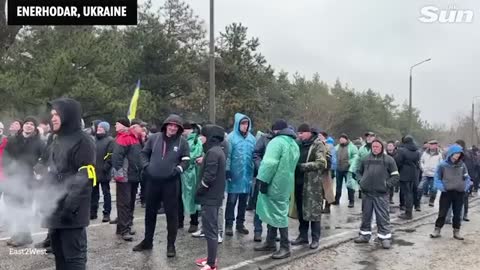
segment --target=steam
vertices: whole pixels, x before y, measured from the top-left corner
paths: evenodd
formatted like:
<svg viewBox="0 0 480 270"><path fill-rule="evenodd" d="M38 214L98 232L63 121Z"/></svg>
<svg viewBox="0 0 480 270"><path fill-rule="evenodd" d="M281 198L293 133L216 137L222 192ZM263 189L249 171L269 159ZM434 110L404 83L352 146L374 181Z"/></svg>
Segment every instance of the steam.
<svg viewBox="0 0 480 270"><path fill-rule="evenodd" d="M42 222L56 210L58 201L62 199L66 193L66 187L56 185L44 176L39 179L32 175L30 170L26 170L25 167L19 166L17 162L8 166L8 172L5 173L5 179L0 181L0 191L3 192L3 204L0 200L0 226L3 231L7 231L10 237L18 233L29 232L35 233L42 226Z"/></svg>

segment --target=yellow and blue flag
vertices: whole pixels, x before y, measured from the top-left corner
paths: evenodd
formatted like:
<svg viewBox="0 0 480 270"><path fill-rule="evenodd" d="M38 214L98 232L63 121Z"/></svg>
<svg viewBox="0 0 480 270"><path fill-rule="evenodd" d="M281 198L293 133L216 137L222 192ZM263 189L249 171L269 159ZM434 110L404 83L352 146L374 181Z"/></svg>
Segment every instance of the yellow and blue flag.
<svg viewBox="0 0 480 270"><path fill-rule="evenodd" d="M127 118L131 121L136 118L136 114L139 96L140 90L140 80L138 80L134 93L132 97L127 115Z"/></svg>

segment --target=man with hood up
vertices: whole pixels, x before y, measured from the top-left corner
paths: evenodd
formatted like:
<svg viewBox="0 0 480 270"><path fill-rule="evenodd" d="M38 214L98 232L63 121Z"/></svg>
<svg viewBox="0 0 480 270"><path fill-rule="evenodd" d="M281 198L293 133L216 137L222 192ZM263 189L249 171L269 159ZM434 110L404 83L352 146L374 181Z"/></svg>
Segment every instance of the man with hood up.
<svg viewBox="0 0 480 270"><path fill-rule="evenodd" d="M110 126L108 122L95 122L97 123L93 130L95 131L96 157L96 164L95 166L98 183L94 188L93 186L92 195L91 220L97 219L97 214L99 205L100 191L100 185L104 199L103 210L103 217L102 222L110 222L111 204L111 194L110 190L111 172L111 160L113 152L114 140L109 134Z"/></svg>
<svg viewBox="0 0 480 270"><path fill-rule="evenodd" d="M202 130L202 139L205 143L203 148L205 155L201 165L200 180L196 189L195 201L202 206L202 228L207 240L207 257L196 260L196 264L201 267L201 270L208 270L217 269L217 259L218 237L219 233L218 228L218 215L219 209L223 202L225 186L226 166L226 156L221 144L224 140L224 129L216 125L206 125Z"/></svg>
<svg viewBox="0 0 480 270"><path fill-rule="evenodd" d="M17 136L11 137L6 146L4 154L4 160L6 179L6 187L4 200L8 207L15 209L31 209L33 201L33 193L37 186L34 176L33 169L41 156L45 146L41 140L37 130L38 120L30 116L25 118L21 131ZM17 231L7 243L9 246L18 247L33 243L30 231L28 227L27 217L15 215ZM12 187L10 191L8 187ZM10 182L12 185L7 184Z"/></svg>
<svg viewBox="0 0 480 270"><path fill-rule="evenodd" d="M448 210L452 207L453 209L453 220L452 225L454 238L458 240L464 240L464 238L460 235L461 215L465 194L469 189L471 184L471 180L469 176L467 167L463 161L464 153L462 148L459 144L455 144L450 146L445 159L437 168L435 176L435 185L437 189L441 191L439 210L438 217L435 223L435 227L434 232L430 235L432 238L436 238L440 237L441 230L445 222Z"/></svg>
<svg viewBox="0 0 480 270"><path fill-rule="evenodd" d="M295 141L296 137L295 133L292 129L286 128L276 134L276 136L269 142L256 179L260 182L260 193L258 197L256 211L262 221L267 224L267 237L265 242L262 246L254 247L255 251L273 251L272 259L282 259L290 256L290 244L288 236L288 217L290 198L294 188L295 178L295 170L300 154L298 145ZM280 231L280 248L278 251L276 245L277 231Z"/></svg>
<svg viewBox="0 0 480 270"><path fill-rule="evenodd" d="M126 241L132 241L135 233L132 229L134 204L141 171L141 165L139 157L141 149L139 140L134 131L135 129L127 118L122 118L117 120L115 125L117 133L113 149L112 158L112 172L113 178L116 182L117 224L116 234Z"/></svg>
<svg viewBox="0 0 480 270"><path fill-rule="evenodd" d="M92 186L96 180L94 167L95 159L95 145L89 136L81 130L81 105L77 101L67 98L60 98L49 103L51 108L51 115L52 129L56 136L49 149L48 170L52 184L65 192L59 201L55 210L47 219L46 224L49 229L52 249L55 256L56 269L86 269L87 255L87 241L86 228L89 224L90 210L90 205Z"/></svg>
<svg viewBox="0 0 480 270"><path fill-rule="evenodd" d="M391 229L389 213L389 189L395 185L399 178L399 173L394 159L390 156L384 153L383 145L381 141L375 139L371 145L371 154L362 160L359 167L358 172L359 185L363 195L362 204L362 221L359 236L354 242L357 243L369 243L372 234L371 223L374 211L378 229L378 237L384 249L389 249L391 246Z"/></svg>
<svg viewBox="0 0 480 270"><path fill-rule="evenodd" d="M248 234L249 232L244 225L248 197L251 191L254 173L254 167L253 156L256 140L254 136L250 133L252 126L251 119L240 113L235 113L235 119L234 128L227 138L229 146L229 154L227 157L227 170L226 174L227 180L227 191L228 195L227 199L225 215L226 222L225 233L228 237L233 235L233 224L236 219L236 231L242 234ZM235 219L235 207L238 201L237 214Z"/></svg>
<svg viewBox="0 0 480 270"><path fill-rule="evenodd" d="M159 205L163 201L167 222L167 257L176 257L175 244L179 222L179 198L181 175L188 168L190 160L190 152L188 143L182 136L184 128L182 118L177 115L170 115L164 122L159 133L153 134L147 142L141 153L140 157L147 179L147 186L145 218L145 237L143 241L133 248L133 251L141 251L153 249L153 241Z"/></svg>
<svg viewBox="0 0 480 270"><path fill-rule="evenodd" d="M400 173L400 194L404 197L405 207L405 213L400 214L399 218L404 219L413 219L413 209L414 203L416 211L420 211L420 207L419 200L417 196L417 191L420 168L420 153L417 146L415 145L413 137L408 135L402 138L402 144L399 148L395 160Z"/></svg>

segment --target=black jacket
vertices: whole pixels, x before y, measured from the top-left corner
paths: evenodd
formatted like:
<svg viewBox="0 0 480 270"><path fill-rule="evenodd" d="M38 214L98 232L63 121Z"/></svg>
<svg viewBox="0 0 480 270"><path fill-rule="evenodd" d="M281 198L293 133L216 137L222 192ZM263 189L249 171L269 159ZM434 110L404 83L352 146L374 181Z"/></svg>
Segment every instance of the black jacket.
<svg viewBox="0 0 480 270"><path fill-rule="evenodd" d="M114 141L112 137L107 135L103 135L96 134L96 163L95 168L96 170L97 180L101 182L109 182L111 179L111 172L112 162L111 162L113 151Z"/></svg>
<svg viewBox="0 0 480 270"><path fill-rule="evenodd" d="M140 155L141 148L140 143L137 137L129 131L117 134L113 147L112 160L111 158L112 166L112 172L114 179L119 182L139 182L140 180L142 168L141 164Z"/></svg>
<svg viewBox="0 0 480 270"><path fill-rule="evenodd" d="M65 98L60 98L49 103L52 109L56 110L61 119L61 126L49 148L48 168L50 175L50 179L55 191L51 193L49 199L58 201L52 213L47 219L46 226L51 229L70 228L80 228L89 226L91 193L93 184L91 179L89 179L87 169L83 169L84 166L91 165L95 165L95 146L90 137L81 130L81 106L76 100Z"/></svg>
<svg viewBox="0 0 480 270"><path fill-rule="evenodd" d="M226 175L226 158L224 150L222 148L221 144L224 139L224 130L222 127L214 125L207 125L202 129L202 133L207 139L204 148L206 153L203 162L200 173L200 180L197 188L196 201L199 205L217 206L221 206L224 198Z"/></svg>
<svg viewBox="0 0 480 270"><path fill-rule="evenodd" d="M413 141L407 141L399 147L397 153L394 157L400 174L400 182L406 182L415 181L419 179L420 169L420 153L417 146L415 145Z"/></svg>
<svg viewBox="0 0 480 270"><path fill-rule="evenodd" d="M479 172L478 171L478 158L473 150L464 150L463 162L464 162L467 168L469 175L472 179L477 179L478 177Z"/></svg>
<svg viewBox="0 0 480 270"><path fill-rule="evenodd" d="M254 151L253 156L254 161L255 165L255 175L257 175L258 171L259 168L264 155L265 155L266 148L268 144L273 137L273 134L269 133L263 135L257 140Z"/></svg>
<svg viewBox="0 0 480 270"><path fill-rule="evenodd" d="M20 177L30 181L33 180L33 169L39 160L45 148L45 146L38 134L33 135L27 138L22 134L12 137L8 141L4 152L3 163L5 170L6 177L13 177L15 178Z"/></svg>
<svg viewBox="0 0 480 270"><path fill-rule="evenodd" d="M174 115L167 118L164 123L161 129L161 133L152 134L141 152L141 160L142 166L145 170L145 176L149 179L156 181L176 180L180 181L180 174L188 168L190 157L190 152L188 143L181 135L183 131L183 128L179 128L177 134L172 137L166 137L166 125L170 123L178 123L179 127L181 127L181 119L177 116Z"/></svg>

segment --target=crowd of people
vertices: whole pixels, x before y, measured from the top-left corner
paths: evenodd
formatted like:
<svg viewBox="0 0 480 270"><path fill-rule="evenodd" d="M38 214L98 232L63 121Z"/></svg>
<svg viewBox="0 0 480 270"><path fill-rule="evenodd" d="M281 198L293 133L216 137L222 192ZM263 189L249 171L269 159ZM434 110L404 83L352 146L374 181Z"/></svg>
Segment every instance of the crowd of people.
<svg viewBox="0 0 480 270"><path fill-rule="evenodd" d="M47 121L39 122L33 117L12 121L8 135L4 135L4 126L0 123L1 142L0 147L0 187L6 206L13 205L29 208L43 187L57 187L62 191L51 212L45 213L43 225L49 229L47 239L36 245L51 249L54 254L57 269L85 269L87 254L86 228L91 221L98 218L100 189L103 196L102 222L116 223L116 234L125 241L133 241L133 219L137 194L145 210L145 238L133 248L136 253L152 249L158 213L165 213L167 224L167 257L176 257L177 230L183 228L185 216L189 217L190 226L188 231L194 237L204 237L207 241L207 256L194 262L204 270L217 269L217 248L225 236L251 234L245 223L246 210L254 210L253 242L262 242L254 250L273 252L272 259L282 259L290 256L290 245L308 245L312 249L318 249L321 233L321 216L331 214L331 208L340 205L343 185L347 185L349 208L353 208L356 201L361 200L362 222L356 243L368 243L372 236L371 222L374 212L378 229L377 237L383 248L390 249L392 238L390 218L395 193L399 191L400 219L412 219L414 211L421 211L421 196L429 196L429 207L434 207L437 190L441 191L438 217L431 238L438 238L445 223L452 223L455 239L464 240L460 233L461 220L468 221L468 198L470 193L478 191L479 181L480 151L474 146L468 150L464 141L459 140L442 150L437 141L431 140L418 147L413 137L408 135L397 141L384 142L373 132L364 133L364 143L359 147L344 133L336 140L325 131L304 123L295 128L284 120L274 120L269 131L253 136L252 120L239 112L234 117L233 129L228 134L222 126L206 123L202 124L186 121L177 115L171 115L157 128L138 119L121 118L115 121L115 137L111 136L111 124L102 120L93 121L91 127L85 128L82 118L81 105L73 99L61 98L49 103L51 116ZM20 224L7 244L13 247L21 247L33 243L28 224ZM290 241L288 228L290 218L298 219L299 236ZM117 218L111 219L112 202L110 184L115 181ZM266 227L266 238L261 238ZM17 188L11 188L13 180Z"/></svg>

